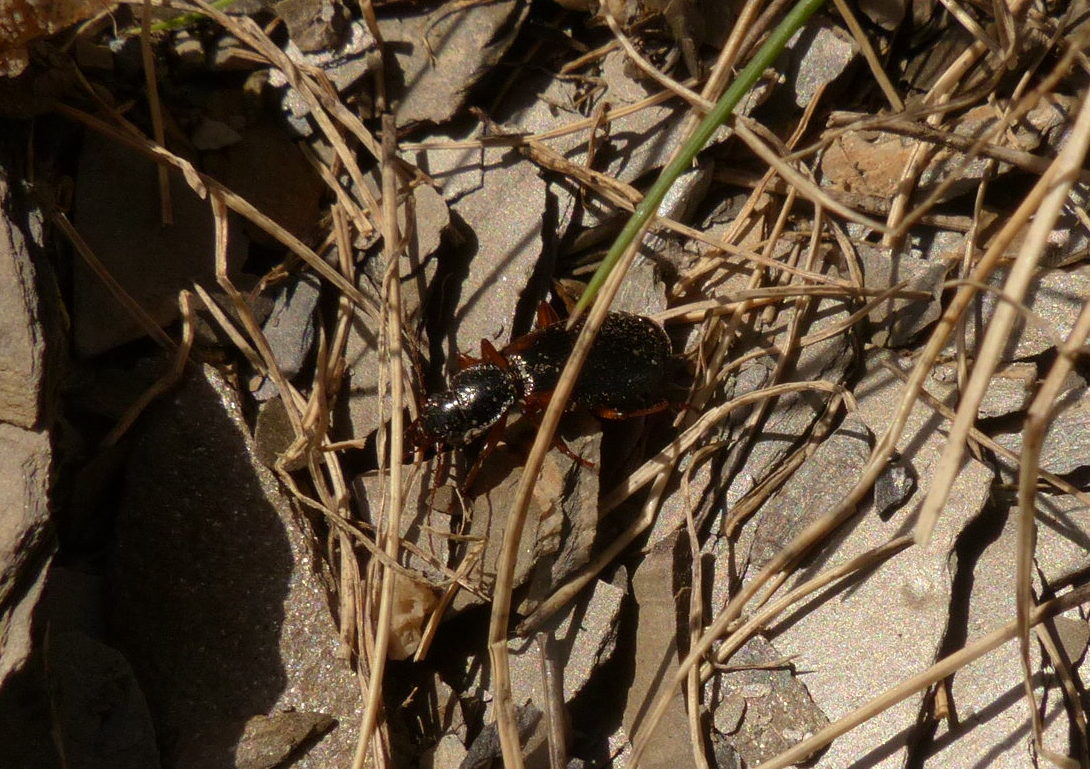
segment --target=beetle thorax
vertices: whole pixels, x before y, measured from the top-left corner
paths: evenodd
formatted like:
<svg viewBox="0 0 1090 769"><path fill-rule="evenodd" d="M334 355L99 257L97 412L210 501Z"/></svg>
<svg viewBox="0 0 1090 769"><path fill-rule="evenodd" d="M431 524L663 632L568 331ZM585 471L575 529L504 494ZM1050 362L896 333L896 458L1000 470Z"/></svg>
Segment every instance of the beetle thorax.
<svg viewBox="0 0 1090 769"><path fill-rule="evenodd" d="M508 372L491 363L481 363L463 370L453 377L448 390L428 396L420 413L419 426L421 432L436 441L449 445L463 445L482 434L499 421L514 405L518 397L517 387Z"/></svg>

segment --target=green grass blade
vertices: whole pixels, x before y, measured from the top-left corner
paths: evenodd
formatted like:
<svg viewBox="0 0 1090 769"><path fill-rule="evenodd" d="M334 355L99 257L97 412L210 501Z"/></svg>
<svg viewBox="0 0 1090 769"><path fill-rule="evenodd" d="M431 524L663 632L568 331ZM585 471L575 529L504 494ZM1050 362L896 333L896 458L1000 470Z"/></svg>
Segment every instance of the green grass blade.
<svg viewBox="0 0 1090 769"><path fill-rule="evenodd" d="M726 121L743 97L756 83L765 69L773 64L785 48L791 37L802 28L813 13L824 4L825 0L800 0L784 18L724 93L714 108L699 125L691 137L661 173L614 242L577 303L572 314L579 315L590 305L613 268L636 237L640 236L672 185L690 165L718 128Z"/></svg>

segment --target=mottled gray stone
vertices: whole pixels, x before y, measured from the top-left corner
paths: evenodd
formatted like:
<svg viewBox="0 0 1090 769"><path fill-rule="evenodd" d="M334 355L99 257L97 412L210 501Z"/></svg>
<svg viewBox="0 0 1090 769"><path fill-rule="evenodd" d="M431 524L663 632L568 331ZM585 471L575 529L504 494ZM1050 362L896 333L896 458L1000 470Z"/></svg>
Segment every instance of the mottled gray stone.
<svg viewBox="0 0 1090 769"><path fill-rule="evenodd" d="M347 368L347 397L342 399L336 414L341 434L349 438L366 439L379 428L381 418L390 416L389 385L384 404L378 398L381 363L380 357L381 319L357 307L351 321L345 353ZM405 254L400 263L402 316L407 330L419 327L426 298L437 268L435 254L450 225L450 215L446 204L440 194L430 187L420 186L414 190L415 219L411 227L404 220L399 222L402 233L408 237ZM377 255L369 259L359 280L359 288L374 308L382 305L381 287L387 261L383 256ZM407 399L413 397L413 378L410 370L404 382Z"/></svg>
<svg viewBox="0 0 1090 769"><path fill-rule="evenodd" d="M262 329L279 369L289 382L300 372L307 357L310 353L316 337L316 313L320 292L319 278L308 273L298 276L283 287L277 294L273 310ZM279 394L275 382L270 378L265 378L253 395L258 401L265 401Z"/></svg>
<svg viewBox="0 0 1090 769"><path fill-rule="evenodd" d="M989 496L993 475L984 465L970 459L955 482L929 544L907 549L856 580L826 592L781 624L769 628L771 640L783 655L795 655L795 668L807 671L804 681L815 701L832 722L842 717L873 697L932 664L945 636L953 578L950 562L955 543L965 526L979 514ZM877 767L901 767L909 739L919 716L923 694L908 697L835 741L815 765L832 769L848 766L880 745L886 748L873 764ZM928 487L923 481L911 500L885 521L867 504L836 532L790 581L786 588L910 531L918 502ZM854 389L859 402L858 416L875 435L881 435L889 424L902 387L901 380L877 364L897 358L879 350L867 355L864 376ZM897 449L919 479L931 478L945 442L932 410L919 403L911 411Z"/></svg>
<svg viewBox="0 0 1090 769"><path fill-rule="evenodd" d="M527 295L532 310L548 288L537 276L543 275L543 216L546 208L545 183L535 166L504 150L488 149L483 154L484 173L481 186L460 197L450 205L460 222L459 233L467 238L458 256L465 266L464 277L450 287L457 308L447 342L448 361L458 352L475 352L484 338L500 347L512 339L516 310ZM480 168L465 168L472 178L480 174ZM444 179L444 196L450 179Z"/></svg>
<svg viewBox="0 0 1090 769"><path fill-rule="evenodd" d="M1067 337L1086 297L1090 295L1090 266L1085 264L1070 270L1044 269L1037 273L1023 302L1044 324L1043 328L1035 324L1024 324L1021 318L1016 320L1002 355L1002 361L1017 360L1039 355ZM999 301L996 291L980 292L967 312L965 327L965 343L970 355L974 354ZM987 283L999 292L1009 270L1002 268L995 271Z"/></svg>
<svg viewBox="0 0 1090 769"><path fill-rule="evenodd" d="M849 415L841 424L793 474L780 490L758 510L754 517L755 530L749 558L750 574L756 573L809 524L840 503L844 494L852 485L869 457L873 438L865 423L854 415Z"/></svg>
<svg viewBox="0 0 1090 769"><path fill-rule="evenodd" d="M1020 412L1028 406L1036 388L1038 374L1036 365L1028 362L1017 362L998 368L988 383L988 387L978 409L980 418L1000 417ZM955 363L936 364L931 373L931 379L952 387L957 381L957 368ZM1080 377L1073 375L1070 383L1072 387L1083 383Z"/></svg>
<svg viewBox="0 0 1090 769"><path fill-rule="evenodd" d="M861 243L856 248L864 271L864 285L869 289L884 290L902 282L907 282L906 290L924 292L930 295L927 299L894 298L883 303L870 312L868 319L873 326L872 341L879 346L903 347L924 328L937 320L941 312L940 301L943 283L948 267L944 262L930 262L905 254L894 254L887 248Z"/></svg>
<svg viewBox="0 0 1090 769"><path fill-rule="evenodd" d="M444 123L458 114L472 86L493 68L513 42L528 8L515 0L499 0L494 2L461 6L441 6L424 13L403 13L394 18L379 19L379 27L385 42L396 59L401 82L395 85L392 96L398 123L402 126L419 122Z"/></svg>
<svg viewBox="0 0 1090 769"><path fill-rule="evenodd" d="M784 656L763 637L755 635L733 655L727 664L743 669L718 673L704 686L716 728L748 766L756 766L788 749L828 724L828 720L812 699L803 682L805 676L798 676L789 666L769 667L783 660Z"/></svg>
<svg viewBox="0 0 1090 769"><path fill-rule="evenodd" d="M837 80L846 70L858 55L858 46L847 31L828 21L819 18L807 25L791 39L787 47L788 66L785 75L796 106L804 109L809 105L819 88L827 86Z"/></svg>
<svg viewBox="0 0 1090 769"><path fill-rule="evenodd" d="M778 466L783 459L791 453L818 417L824 412L830 396L823 392L798 392L779 396L761 424L749 451L732 455L727 466L731 477L727 493L727 504L732 505ZM822 380L832 383L842 383L854 355L849 335L842 333L801 349L795 366L787 376L787 381L809 381ZM842 302L820 301L811 316L813 321L802 326L801 335L813 334L844 320L849 315ZM771 372L763 362L756 361L740 373L734 392L735 396L767 386L767 378ZM776 344L786 344L786 329L795 310L781 311L774 331ZM733 415L731 437L745 436L737 447L749 446L751 440L740 428L750 411Z"/></svg>
<svg viewBox="0 0 1090 769"><path fill-rule="evenodd" d="M934 738L935 749L927 761L938 766L956 766L971 769L1018 769L1033 765L1029 720L1023 696L1023 675L1017 642L1008 642L958 672L951 678L949 692L957 713L956 721L941 720ZM971 591L967 597L966 615L953 630L965 636L965 646L1015 618L1015 602L1012 578L1017 549L1017 514L1012 510L997 538L987 546L973 563L957 563L957 568L971 571ZM1048 688L1045 712L1045 746L1063 755L1070 755L1063 697L1053 677L1041 674L1040 644L1031 642L1031 665L1036 677L1035 693L1039 705Z"/></svg>
<svg viewBox="0 0 1090 769"><path fill-rule="evenodd" d="M618 617L625 594L623 589L597 580L590 595L570 603L564 611L549 620L544 629L549 640L547 653L553 658L562 677L564 702L570 702L583 688L596 668L609 659L615 649ZM545 704L538 647L528 640L509 641L512 688L516 701L531 699L543 708Z"/></svg>
<svg viewBox="0 0 1090 769"><path fill-rule="evenodd" d="M1090 464L1090 390L1081 387L1067 392L1058 400L1049 425L1039 459L1039 466L1043 469L1061 475L1071 473ZM1022 451L1022 433L1003 433L994 437L997 443L1017 453Z"/></svg>
<svg viewBox="0 0 1090 769"><path fill-rule="evenodd" d="M1036 563L1042 577L1048 584L1053 586L1070 582L1074 576L1090 568L1090 511L1084 503L1073 497L1066 495L1057 496L1040 494L1037 498L1037 526Z"/></svg>
<svg viewBox="0 0 1090 769"><path fill-rule="evenodd" d="M515 446L528 445L531 426L521 422L508 427L505 444L498 445L484 462L472 486L463 493L455 493L453 484L464 478L467 470L460 466L460 455L453 456L454 467L443 480L438 477L439 459L429 461L414 471L402 509L402 538L419 548L427 557L405 551L405 565L438 584L448 579L435 565L449 562L452 548L463 559L472 551L472 564L463 576L478 592L460 590L450 604L454 612L486 602L494 584L496 565L526 452ZM529 595L519 609L527 612L554 589L560 581L588 562L598 526L597 477L556 447L549 452L534 491L522 535L513 579L516 587L530 583ZM588 415L563 427L561 434L570 452L598 464L601 436L593 417ZM358 478L355 483L364 521L377 521L384 481L372 472ZM456 532L451 531L452 514L464 512L466 521ZM442 535L457 533L457 541Z"/></svg>
<svg viewBox="0 0 1090 769"><path fill-rule="evenodd" d="M279 0L274 7L277 14L285 23L292 41L304 52L316 52L335 46L344 34L350 14L339 0Z"/></svg>

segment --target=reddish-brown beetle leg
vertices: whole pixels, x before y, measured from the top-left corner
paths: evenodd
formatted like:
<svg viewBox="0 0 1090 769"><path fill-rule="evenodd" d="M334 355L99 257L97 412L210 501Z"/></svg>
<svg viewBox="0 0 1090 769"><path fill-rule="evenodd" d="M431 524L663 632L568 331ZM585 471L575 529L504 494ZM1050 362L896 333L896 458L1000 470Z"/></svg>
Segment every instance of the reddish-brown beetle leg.
<svg viewBox="0 0 1090 769"><path fill-rule="evenodd" d="M624 411L603 407L596 407L592 409L593 413L600 418L611 420L619 420L659 413L669 408L670 404L668 400L664 400L643 409Z"/></svg>
<svg viewBox="0 0 1090 769"><path fill-rule="evenodd" d="M504 414L488 431L479 454L466 476L465 480L460 489L465 493L471 488L485 461L498 444L504 433L508 416Z"/></svg>
<svg viewBox="0 0 1090 769"><path fill-rule="evenodd" d="M571 450L560 436L554 434L554 447L561 451L565 455L577 463L582 467L588 470L597 470L597 464L577 454Z"/></svg>
<svg viewBox="0 0 1090 769"><path fill-rule="evenodd" d="M542 328L559 322L560 319L554 308L546 302L542 301L538 306L536 316L536 328Z"/></svg>
<svg viewBox="0 0 1090 769"><path fill-rule="evenodd" d="M528 398L524 410L525 415L540 429L542 412L547 404L550 394L538 394L538 398ZM554 433L553 440L553 446L584 468L590 470L596 470L596 464L573 452L559 434Z"/></svg>
<svg viewBox="0 0 1090 769"><path fill-rule="evenodd" d="M510 365L506 359L499 353L491 342L486 339L481 339L481 362L489 363L497 366L506 372L510 369Z"/></svg>

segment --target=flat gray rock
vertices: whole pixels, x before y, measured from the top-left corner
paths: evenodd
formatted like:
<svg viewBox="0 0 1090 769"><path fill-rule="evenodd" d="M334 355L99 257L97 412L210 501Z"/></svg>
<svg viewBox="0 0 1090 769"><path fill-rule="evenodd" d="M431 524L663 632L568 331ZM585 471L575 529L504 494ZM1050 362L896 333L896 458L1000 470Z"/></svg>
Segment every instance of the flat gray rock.
<svg viewBox="0 0 1090 769"><path fill-rule="evenodd" d="M782 662L785 657L762 636L754 636L733 655L728 664L739 669L719 674L712 678L706 688L711 690L708 700L716 729L744 761L746 766L755 766L778 755L828 724L828 720L812 699L804 683L806 676L798 674L788 666L770 667Z"/></svg>
<svg viewBox="0 0 1090 769"><path fill-rule="evenodd" d="M679 667L677 640L678 625L677 582L689 576L688 566L679 563L680 548L687 548L685 535L676 533L655 544L633 574L632 589L638 612L634 651L635 668L625 704L623 724L627 733L633 738L647 738L643 733L648 712L665 686L671 683ZM647 769L688 769L696 766L690 741L690 733L682 691L676 690L670 699L670 703L647 745L641 765Z"/></svg>
<svg viewBox="0 0 1090 769"><path fill-rule="evenodd" d="M8 218L13 207L4 170L0 167L0 420L27 429L35 428L41 420L45 379L47 337L40 317L36 270L31 260L26 237L14 218Z"/></svg>
<svg viewBox="0 0 1090 769"><path fill-rule="evenodd" d="M988 383L988 387L978 409L978 413L981 418L999 417L1017 413L1028 407L1034 393L1038 379L1037 366L1030 362L1015 362L997 369ZM955 363L936 364L930 377L948 387L957 383L957 368ZM1081 378L1073 374L1072 384L1081 383Z"/></svg>
<svg viewBox="0 0 1090 769"><path fill-rule="evenodd" d="M166 325L176 317L178 292L198 281L207 286L215 285L213 220L209 203L198 198L176 172L169 173L174 225L162 225L156 165L123 146L88 131L83 143L75 189L74 226L107 270L158 325ZM79 258L74 258L72 325L77 355L87 358L144 335L144 330L121 306L98 276ZM228 269L233 276L247 250L247 241L241 229L232 226L228 240Z"/></svg>
<svg viewBox="0 0 1090 769"><path fill-rule="evenodd" d="M458 351L476 353L483 338L501 346L513 338L516 311L526 295L532 311L548 287L534 277L543 270L543 218L546 206L545 183L534 166L499 150L487 150L484 155L485 171L482 187L462 197L451 205L452 211L461 221L463 233L471 233L472 240L463 252L467 263L467 272L457 289L457 308L454 319L454 346L448 347L448 355Z"/></svg>
<svg viewBox="0 0 1090 769"><path fill-rule="evenodd" d="M341 640L329 609L322 565L311 551L313 539L270 471L257 460L236 396L214 368L194 368L180 388L146 414L128 469L117 525L117 542L113 557L113 640L131 662L151 707L164 763L179 769L229 766L248 719L289 709L328 714L340 724L294 764L301 767L347 766L354 751L360 712L360 686L340 651Z"/></svg>
<svg viewBox="0 0 1090 769"><path fill-rule="evenodd" d="M390 401L388 384L384 403L378 398L381 369L380 356L381 324L384 320L360 308L355 308L349 329L345 353L347 366L346 389L335 415L344 437L366 439L379 428L381 420L390 418ZM429 187L419 186L414 189L415 221L410 225L404 221L399 222L402 234L408 237L406 255L400 262L402 314L406 328L410 334L421 325L424 302L437 269L436 255L443 237L450 227L450 214L446 203L439 192ZM386 263L383 255L375 254L368 261L359 279L359 289L377 309L383 301L381 289ZM407 400L412 397L418 378L409 370L404 383Z"/></svg>
<svg viewBox="0 0 1090 769"><path fill-rule="evenodd" d="M1023 301L1043 323L1043 327L1017 320L1002 355L1002 361L1018 360L1038 355L1052 348L1069 334L1086 296L1090 294L1090 265L1084 264L1071 270L1043 269L1037 273ZM971 356L984 337L987 322L991 319L999 300L995 291L978 293L966 316L965 337L967 350ZM987 284L1000 291L1007 276L1007 269L1001 269L993 273Z"/></svg>
<svg viewBox="0 0 1090 769"><path fill-rule="evenodd" d="M752 441L752 448L743 454L731 454L727 467L732 476L727 493L728 504L732 505L778 466L795 448L819 416L823 413L831 396L824 392L798 392L783 395L776 399ZM800 349L796 364L786 376L786 381L809 381L822 380L832 383L842 383L855 354L848 336L842 333ZM811 316L812 322L804 324L801 335L813 334L844 320L848 314L841 302L821 301ZM733 396L768 386L767 377L771 372L768 361L756 360L739 374ZM778 345L785 342L787 326L794 311L786 309L777 316L776 326L765 338L772 337ZM733 415L732 438L744 437L739 446L749 446L750 437L741 427L750 410Z"/></svg>
<svg viewBox="0 0 1090 769"><path fill-rule="evenodd" d="M890 299L875 308L867 317L873 328L872 339L878 346L897 347L905 346L919 332L937 320L941 312L941 292L948 267L944 262L926 261L910 255L894 254L887 248L862 243L857 245L857 251L863 266L865 287L872 289L884 290L907 280L906 290L921 291L931 295L929 299Z"/></svg>
<svg viewBox="0 0 1090 769"><path fill-rule="evenodd" d="M818 17L792 38L787 47L785 77L792 94L796 107L804 109L809 105L818 89L829 85L837 80L847 69L859 54L858 46L849 33L840 26Z"/></svg>
<svg viewBox="0 0 1090 769"><path fill-rule="evenodd" d="M795 669L806 670L805 685L831 722L837 720L878 694L932 664L946 633L953 578L951 558L958 535L979 513L989 498L993 475L983 464L970 460L956 481L928 547L916 546L898 554L879 567L808 604L787 622L769 629L770 638L781 653L795 656ZM910 414L897 450L921 482L910 501L883 521L868 505L857 512L785 587L816 574L909 531L945 441L930 408L917 404ZM924 697L916 694L871 719L834 742L815 764L830 769L848 766L880 745L887 747L872 763L877 767L902 767L911 731L918 720ZM859 401L858 416L877 437L885 431L903 384L877 364L897 358L879 350L867 355L865 374L854 390Z"/></svg>
<svg viewBox="0 0 1090 769"><path fill-rule="evenodd" d="M1056 403L1040 454L1039 464L1042 469L1061 475L1066 475L1090 464L1090 391L1084 386L1065 392ZM996 442L1020 455L1023 445L1023 434L1019 432L995 435Z"/></svg>
<svg viewBox="0 0 1090 769"><path fill-rule="evenodd" d="M1090 510L1082 501L1067 495L1058 496L1041 494L1037 498L1038 541L1035 549L1038 568L1043 579L1050 585L1063 584L1072 581L1073 577L1090 567Z"/></svg>
<svg viewBox="0 0 1090 769"><path fill-rule="evenodd" d="M1023 675L1017 641L1005 644L955 674L950 680L950 694L957 717L955 724L942 719L934 736L934 752L929 752L928 763L977 769L1020 769L1034 764L1028 714L1023 692ZM1000 626L1014 620L1016 613L1012 573L1017 551L1017 513L1011 510L999 534L972 563L957 563L957 568L971 572L971 591L967 597L967 616L960 620L954 631L965 636L964 645L968 645ZM1045 747L1062 755L1071 755L1067 715L1062 693L1054 677L1043 671L1039 643L1031 643L1031 663L1037 682L1035 693L1039 705L1044 701ZM1038 544L1038 554L1049 557L1043 542Z"/></svg>
<svg viewBox="0 0 1090 769"><path fill-rule="evenodd" d="M589 595L572 602L565 610L548 621L546 631L549 638L549 652L554 658L562 678L564 702L569 702L580 693L597 667L609 659L614 650L617 639L617 623L625 593L623 589L599 580L595 582ZM537 645L524 640L509 642L513 693L517 702L529 698L543 707L545 702Z"/></svg>
<svg viewBox="0 0 1090 769"><path fill-rule="evenodd" d="M47 568L55 547L50 516L50 500L52 451L49 433L29 431L0 421L0 636L4 641L0 651L0 684L21 667L32 651L31 616L43 587Z"/></svg>
<svg viewBox="0 0 1090 769"><path fill-rule="evenodd" d="M418 549L418 553L404 552L405 565L437 584L448 580L437 564L449 564L452 556L467 568L463 578L478 589L474 592L460 590L450 605L455 612L484 603L491 593L505 529L525 460L525 448L532 440L529 426L518 422L508 428L506 439L518 445L500 444L488 457L467 493L456 493L453 486L467 473L461 455L450 458L455 467L440 479L438 458L407 470L409 481L401 519L403 538ZM515 587L530 584L529 596L518 609L529 612L564 579L589 561L598 523L597 476L555 447L548 454L532 498L523 530L514 577ZM591 427L594 418L584 415L583 420L565 425L561 433L570 452L598 464L601 434ZM384 483L375 472L359 477L355 483L364 521L378 520ZM454 532L450 531L453 513L465 514L467 521Z"/></svg>
<svg viewBox="0 0 1090 769"><path fill-rule="evenodd" d="M840 503L845 493L858 477L870 454L873 438L865 423L854 415L848 415L841 424L793 474L780 490L756 512L752 524L756 526L748 560L752 576L812 522Z"/></svg>
<svg viewBox="0 0 1090 769"><path fill-rule="evenodd" d="M294 277L278 292L272 312L262 328L264 334L279 368L287 380L292 380L301 370L304 362L310 353L316 337L316 313L320 292L320 281L315 275L304 274ZM274 381L267 377L253 394L257 400L264 401L279 394Z"/></svg>
<svg viewBox="0 0 1090 769"><path fill-rule="evenodd" d="M499 0L491 3L437 7L429 13L404 14L392 19L380 19L379 27L384 40L396 58L402 82L393 97L398 125L407 125L420 122L445 123L459 113L472 86L493 68L513 42L528 8L515 0Z"/></svg>

